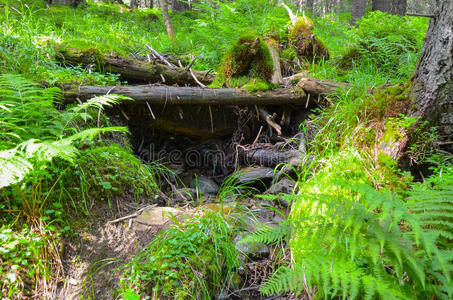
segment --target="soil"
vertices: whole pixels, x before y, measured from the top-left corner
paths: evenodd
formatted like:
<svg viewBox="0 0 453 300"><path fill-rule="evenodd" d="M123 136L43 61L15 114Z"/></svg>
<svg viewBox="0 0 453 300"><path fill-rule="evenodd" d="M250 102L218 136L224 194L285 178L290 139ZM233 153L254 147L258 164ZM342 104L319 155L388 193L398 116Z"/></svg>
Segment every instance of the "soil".
<svg viewBox="0 0 453 300"><path fill-rule="evenodd" d="M62 261L65 274L65 280L60 287L57 299L80 299L81 297L90 299L116 299L114 292L118 289L119 267L126 262L151 241L160 230L168 226L168 224L151 225L144 227L133 226L134 221L130 219L112 224L108 221L132 214L142 207L148 206L143 198L140 204L135 203L133 197L115 198L111 206L106 202L99 202L94 205L91 211L92 213L84 223L84 227L75 232L73 237L65 242Z"/></svg>

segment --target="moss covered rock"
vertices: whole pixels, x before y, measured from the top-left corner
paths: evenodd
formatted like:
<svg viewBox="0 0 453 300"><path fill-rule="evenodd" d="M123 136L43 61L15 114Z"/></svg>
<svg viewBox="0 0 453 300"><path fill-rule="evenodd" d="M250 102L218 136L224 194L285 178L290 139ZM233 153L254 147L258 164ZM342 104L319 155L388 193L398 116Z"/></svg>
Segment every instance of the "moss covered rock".
<svg viewBox="0 0 453 300"><path fill-rule="evenodd" d="M329 59L330 55L328 50L324 43L313 33L314 26L313 21L309 18L305 16L304 17L298 18L294 25L289 28L290 42L292 47L295 49L300 60L306 60L310 62L319 60L324 59Z"/></svg>
<svg viewBox="0 0 453 300"><path fill-rule="evenodd" d="M247 86L251 91L258 90L266 90L272 87L271 81L273 72L273 60L268 46L265 41L261 39L258 35L252 34L247 34L240 37L237 42L229 48L223 59L216 79L212 86L219 87L227 86L230 87L240 87ZM253 86L255 83L259 83L258 87Z"/></svg>

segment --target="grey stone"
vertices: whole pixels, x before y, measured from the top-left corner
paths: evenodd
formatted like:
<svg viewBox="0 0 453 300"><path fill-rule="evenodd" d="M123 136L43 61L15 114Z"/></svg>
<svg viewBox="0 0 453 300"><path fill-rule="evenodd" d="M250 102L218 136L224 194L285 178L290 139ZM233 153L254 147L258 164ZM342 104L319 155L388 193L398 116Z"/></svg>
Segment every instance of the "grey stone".
<svg viewBox="0 0 453 300"><path fill-rule="evenodd" d="M204 194L215 194L219 191L219 187L212 179L205 177L201 176L193 179L190 185L191 188L196 189L203 195Z"/></svg>
<svg viewBox="0 0 453 300"><path fill-rule="evenodd" d="M270 253L268 246L263 243L244 241L243 240L247 235L247 233L240 233L234 237L234 242L236 250L243 256L244 260L259 260L268 257Z"/></svg>
<svg viewBox="0 0 453 300"><path fill-rule="evenodd" d="M267 179L272 179L274 175L274 169L266 167L249 167L240 170L241 174L238 179L241 184Z"/></svg>
<svg viewBox="0 0 453 300"><path fill-rule="evenodd" d="M292 194L295 186L295 182L292 180L288 178L284 178L279 181L271 186L266 192L266 194L270 194L277 195L283 193L288 194Z"/></svg>

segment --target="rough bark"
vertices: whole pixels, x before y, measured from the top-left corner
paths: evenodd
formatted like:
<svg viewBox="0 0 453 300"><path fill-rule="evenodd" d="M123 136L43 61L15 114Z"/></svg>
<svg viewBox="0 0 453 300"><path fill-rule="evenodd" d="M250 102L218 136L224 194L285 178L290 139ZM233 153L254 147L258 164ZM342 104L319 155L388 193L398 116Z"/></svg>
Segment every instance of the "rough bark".
<svg viewBox="0 0 453 300"><path fill-rule="evenodd" d="M167 0L160 0L160 3L164 20L168 36L169 36L170 40L175 40L175 35L173 27L171 21L168 11L168 5L166 1Z"/></svg>
<svg viewBox="0 0 453 300"><path fill-rule="evenodd" d="M51 0L50 3L51 4L69 5L76 7L85 2L85 0Z"/></svg>
<svg viewBox="0 0 453 300"><path fill-rule="evenodd" d="M373 0L372 3L372 11L379 10L383 12L388 12L390 8L390 0Z"/></svg>
<svg viewBox="0 0 453 300"><path fill-rule="evenodd" d="M173 0L172 3L172 8L173 10L182 11L190 10L190 4L186 1Z"/></svg>
<svg viewBox="0 0 453 300"><path fill-rule="evenodd" d="M65 103L70 103L74 102L78 99L82 101L96 96L108 94L117 94L127 96L133 98L136 103L148 103L152 105L181 104L200 104L207 105L211 104L226 105L259 105L282 104L296 104L305 105L306 95L303 91L292 91L288 89L279 89L272 91L253 93L248 93L234 88L216 89L208 89L189 87L180 87L160 86L140 85L138 86L120 86L116 87L110 86L80 86L73 90L64 92Z"/></svg>
<svg viewBox="0 0 453 300"><path fill-rule="evenodd" d="M167 84L191 85L198 86L196 81L188 70L181 68L174 68L158 63L149 63L126 57L115 56L99 54L92 51L83 51L71 48L61 48L56 58L65 63L75 65L92 66L101 71L120 74L122 79L131 82L148 82L152 83L163 82ZM214 75L204 72L193 71L195 76L204 84L209 84L214 80Z"/></svg>
<svg viewBox="0 0 453 300"><path fill-rule="evenodd" d="M431 18L418 66L412 78L412 84L414 95L414 104L416 108L412 115L419 116L428 121L433 125L438 126L440 135L444 145L448 145L449 150L453 148L452 142L453 138L453 21L453 1L439 0L433 0L433 12L434 18Z"/></svg>
<svg viewBox="0 0 453 300"><path fill-rule="evenodd" d="M351 88L351 85L346 83L327 80L320 80L313 78L301 78L297 85L297 86L302 88L305 92L309 94L320 95L325 95L330 94L338 90L343 90Z"/></svg>
<svg viewBox="0 0 453 300"><path fill-rule="evenodd" d="M314 0L307 0L306 4L307 10L313 13L314 5Z"/></svg>
<svg viewBox="0 0 453 300"><path fill-rule="evenodd" d="M392 0L391 6L391 10L390 10L392 14L405 15L407 10L407 0Z"/></svg>
<svg viewBox="0 0 453 300"><path fill-rule="evenodd" d="M353 0L352 11L351 25L355 25L357 20L364 16L365 12L366 2L365 0Z"/></svg>

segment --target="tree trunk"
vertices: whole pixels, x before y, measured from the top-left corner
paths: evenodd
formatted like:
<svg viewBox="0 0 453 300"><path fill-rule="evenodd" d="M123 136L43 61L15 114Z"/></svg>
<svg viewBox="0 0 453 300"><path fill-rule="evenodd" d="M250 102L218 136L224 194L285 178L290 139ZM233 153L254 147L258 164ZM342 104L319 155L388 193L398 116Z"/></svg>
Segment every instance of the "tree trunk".
<svg viewBox="0 0 453 300"><path fill-rule="evenodd" d="M392 14L405 15L407 10L407 0L392 0L392 4L391 11Z"/></svg>
<svg viewBox="0 0 453 300"><path fill-rule="evenodd" d="M193 85L198 86L198 84L189 71L183 68L174 68L158 63L146 62L126 57L106 55L94 53L91 50L85 51L69 48L61 48L56 56L60 61L74 65L82 65L86 67L93 66L100 71L121 74L121 79L131 82L148 82L153 83L162 82L166 84ZM210 84L215 76L206 72L192 71L197 79L204 84Z"/></svg>
<svg viewBox="0 0 453 300"><path fill-rule="evenodd" d="M68 5L72 5L70 6L76 7L85 2L85 0L51 0L50 3L53 4Z"/></svg>
<svg viewBox="0 0 453 300"><path fill-rule="evenodd" d="M134 86L78 86L72 91L67 91L64 93L65 103L71 103L76 102L76 99L85 100L96 96L108 94L117 94L127 96L133 98L136 103L149 103L149 105L185 104L190 105L207 105L211 104L224 105L272 105L295 104L306 105L306 94L302 91L294 92L288 89L279 89L272 91L253 93L249 93L234 88L216 89L185 87L157 86L142 85Z"/></svg>
<svg viewBox="0 0 453 300"><path fill-rule="evenodd" d="M435 17L430 20L428 31L424 43L419 63L415 72L412 78L412 83L415 100L414 104L416 108L412 115L419 116L428 121L433 125L438 126L440 138L444 141L440 144L447 145L447 149L453 149L453 49L453 1L441 0L433 0L433 14Z"/></svg>
<svg viewBox="0 0 453 300"><path fill-rule="evenodd" d="M170 40L174 41L175 39L175 35L173 27L171 21L168 11L168 6L166 0L160 0L160 3L164 20L168 36L169 36Z"/></svg>
<svg viewBox="0 0 453 300"><path fill-rule="evenodd" d="M372 3L372 11L379 10L383 12L388 12L390 8L390 0L373 0Z"/></svg>
<svg viewBox="0 0 453 300"><path fill-rule="evenodd" d="M187 1L173 0L172 3L172 9L174 10L181 11L190 10L190 5Z"/></svg>
<svg viewBox="0 0 453 300"><path fill-rule="evenodd" d="M366 1L364 0L353 0L352 10L352 14L351 25L355 25L357 20L364 16L365 12Z"/></svg>
<svg viewBox="0 0 453 300"><path fill-rule="evenodd" d="M306 5L307 10L312 13L313 13L314 5L314 0L307 0Z"/></svg>

